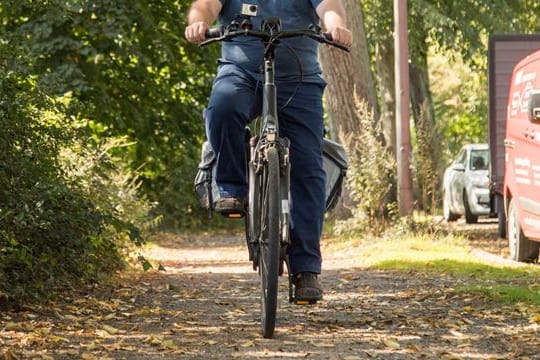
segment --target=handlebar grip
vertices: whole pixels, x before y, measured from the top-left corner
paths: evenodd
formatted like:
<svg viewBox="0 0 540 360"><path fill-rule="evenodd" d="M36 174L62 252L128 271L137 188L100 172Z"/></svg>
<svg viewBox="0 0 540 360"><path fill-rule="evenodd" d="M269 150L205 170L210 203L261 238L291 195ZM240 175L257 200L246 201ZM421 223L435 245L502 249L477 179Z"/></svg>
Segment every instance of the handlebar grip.
<svg viewBox="0 0 540 360"><path fill-rule="evenodd" d="M333 39L332 35L329 33L320 33L321 37L323 38L325 42L342 50L348 52L352 51L351 50L350 48L339 44L334 42Z"/></svg>
<svg viewBox="0 0 540 360"><path fill-rule="evenodd" d="M218 38L222 36L223 34L223 27L219 27L217 28L213 28L206 30L206 31L205 35L207 39L216 38Z"/></svg>

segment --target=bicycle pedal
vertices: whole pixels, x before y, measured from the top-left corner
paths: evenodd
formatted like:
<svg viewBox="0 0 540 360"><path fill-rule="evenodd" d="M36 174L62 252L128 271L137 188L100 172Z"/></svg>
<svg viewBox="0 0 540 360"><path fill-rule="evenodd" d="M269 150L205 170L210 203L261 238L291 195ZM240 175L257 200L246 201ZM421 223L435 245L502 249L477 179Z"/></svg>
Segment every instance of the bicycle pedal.
<svg viewBox="0 0 540 360"><path fill-rule="evenodd" d="M231 219L239 219L244 217L245 216L245 212L223 212L220 214L225 217Z"/></svg>
<svg viewBox="0 0 540 360"><path fill-rule="evenodd" d="M299 300L295 299L294 302L297 305L312 305L317 304L317 300Z"/></svg>

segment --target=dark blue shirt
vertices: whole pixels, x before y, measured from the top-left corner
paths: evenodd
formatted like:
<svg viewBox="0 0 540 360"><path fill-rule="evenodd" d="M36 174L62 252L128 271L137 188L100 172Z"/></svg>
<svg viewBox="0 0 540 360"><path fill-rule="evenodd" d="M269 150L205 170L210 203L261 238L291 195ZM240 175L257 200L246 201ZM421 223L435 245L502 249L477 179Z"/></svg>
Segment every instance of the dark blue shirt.
<svg viewBox="0 0 540 360"><path fill-rule="evenodd" d="M219 23L226 26L241 13L243 4L257 5L257 15L251 18L253 29L258 30L263 19L267 17L277 17L281 19L282 30L306 30L311 24L319 25L319 19L315 9L323 0L220 0L223 6L219 16ZM276 79L281 81L298 80L302 74L303 81L319 81L321 71L317 56L318 42L312 39L304 37L281 40L276 51ZM258 39L246 36L236 38L232 41L222 43L222 56L221 61L235 64L252 73L260 73L263 61L263 43Z"/></svg>

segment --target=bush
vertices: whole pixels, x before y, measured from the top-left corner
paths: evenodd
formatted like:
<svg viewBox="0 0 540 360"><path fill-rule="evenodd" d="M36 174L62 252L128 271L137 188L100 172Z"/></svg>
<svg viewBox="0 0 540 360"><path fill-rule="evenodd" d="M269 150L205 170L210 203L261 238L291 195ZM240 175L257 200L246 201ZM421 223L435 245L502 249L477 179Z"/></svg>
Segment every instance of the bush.
<svg viewBox="0 0 540 360"><path fill-rule="evenodd" d="M438 124L433 125L427 118L424 111L422 111L416 123L416 134L412 160L412 170L414 181L415 198L417 199L417 207L421 210L432 213L436 211L440 199L439 195L439 191L444 170L445 164L441 159L443 158L443 149L441 145L445 142Z"/></svg>
<svg viewBox="0 0 540 360"><path fill-rule="evenodd" d="M81 136L79 127L84 127L84 123L64 115L65 103L49 98L39 90L30 77L18 75L0 62L0 117L3 121L0 131L0 295L0 299L17 302L49 295L56 289L77 284L83 281L93 281L112 272L122 266L125 239L141 242L140 230L147 222L150 205L138 197L133 174L120 167L118 159L108 156L112 146L98 147L87 138Z"/></svg>
<svg viewBox="0 0 540 360"><path fill-rule="evenodd" d="M382 231L387 221L393 217L395 205L391 200L393 194L392 189L396 181L396 165L395 160L382 141L382 130L379 123L374 126L373 114L365 104L359 104L358 112L361 125L361 134L352 134L346 140L350 163L347 175L347 184L352 198L357 206L352 210L353 215L350 219L336 223L335 229L338 233L353 232L367 232L371 231L375 233Z"/></svg>

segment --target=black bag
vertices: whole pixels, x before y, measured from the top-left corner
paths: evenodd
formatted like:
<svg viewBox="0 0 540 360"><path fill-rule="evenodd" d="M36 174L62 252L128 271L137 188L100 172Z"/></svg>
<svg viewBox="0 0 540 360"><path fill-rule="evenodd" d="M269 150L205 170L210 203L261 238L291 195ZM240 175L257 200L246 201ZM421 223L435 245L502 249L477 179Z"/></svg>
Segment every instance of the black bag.
<svg viewBox="0 0 540 360"><path fill-rule="evenodd" d="M214 204L219 197L219 193L215 178L216 158L209 142L205 141L202 146L201 156L201 160L198 166L198 170L194 182L194 189L197 197L202 207L209 210L213 210Z"/></svg>
<svg viewBox="0 0 540 360"><path fill-rule="evenodd" d="M345 149L341 144L325 138L323 142L323 167L326 174L326 184L325 188L326 194L326 211L332 210L336 205L341 196L343 183L348 167L348 161ZM219 199L219 193L216 182L215 177L216 160L215 155L208 141L203 143L201 154L201 160L198 166L198 170L194 182L194 189L197 197L202 207L206 209L213 210L214 203Z"/></svg>
<svg viewBox="0 0 540 360"><path fill-rule="evenodd" d="M333 209L336 205L342 194L342 188L347 169L348 169L348 158L344 146L331 140L325 138L323 142L323 167L326 174L326 210L327 212Z"/></svg>

